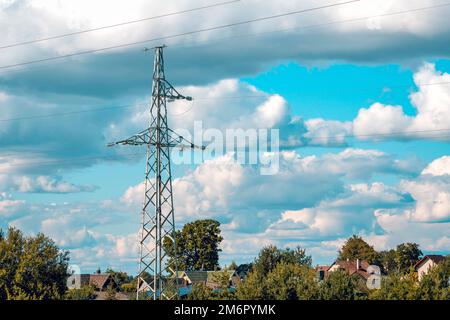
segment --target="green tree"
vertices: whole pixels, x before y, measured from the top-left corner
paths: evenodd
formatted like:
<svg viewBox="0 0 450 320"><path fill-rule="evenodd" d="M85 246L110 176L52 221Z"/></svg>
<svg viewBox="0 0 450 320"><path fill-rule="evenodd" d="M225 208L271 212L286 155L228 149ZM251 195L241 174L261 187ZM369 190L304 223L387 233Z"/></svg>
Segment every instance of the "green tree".
<svg viewBox="0 0 450 320"><path fill-rule="evenodd" d="M372 292L369 297L376 300L414 300L418 299L418 288L417 275L412 268L407 274L402 274L396 273L383 278L381 282L381 288Z"/></svg>
<svg viewBox="0 0 450 320"><path fill-rule="evenodd" d="M319 295L321 300L354 300L356 297L355 293L356 287L354 278L343 271L333 271L328 276L320 285Z"/></svg>
<svg viewBox="0 0 450 320"><path fill-rule="evenodd" d="M253 270L247 276L244 281L238 284L236 290L236 295L237 299L242 300L258 300L267 299L265 281L257 272Z"/></svg>
<svg viewBox="0 0 450 320"><path fill-rule="evenodd" d="M128 283L123 283L120 287L123 292L128 293L136 293L137 282L136 284L137 279L132 279L134 280Z"/></svg>
<svg viewBox="0 0 450 320"><path fill-rule="evenodd" d="M419 283L418 292L418 297L423 300L450 300L450 256L447 256L445 260L434 267L427 273L429 274L424 275Z"/></svg>
<svg viewBox="0 0 450 320"><path fill-rule="evenodd" d="M271 291L270 286L274 284L274 279L286 277L288 276L287 272L292 269L301 270L309 269L312 263L311 257L306 254L305 250L298 247L294 250L288 249L283 250L279 249L275 246L270 245L263 248L254 262L252 266L252 271L247 275L246 279L237 286L236 293L236 298L243 300L250 300L255 299L257 300L274 298L274 296L280 297L287 292L287 288L277 293ZM293 283L299 279L295 278L289 278L291 288ZM279 270L272 274L279 264L282 264ZM268 284L269 275L272 282ZM306 277L300 277L303 279L310 279ZM295 293L298 288L293 289ZM279 286L280 282L274 285ZM303 299L299 295L298 298Z"/></svg>
<svg viewBox="0 0 450 320"><path fill-rule="evenodd" d="M217 300L231 300L235 299L235 293L230 290L231 286L230 279L230 274L225 270L223 271L219 271L213 274L211 280L215 283L217 284L217 288L214 289L211 298Z"/></svg>
<svg viewBox="0 0 450 320"><path fill-rule="evenodd" d="M106 300L116 300L116 295L117 291L114 288L112 284L111 284L109 285L108 286L106 292Z"/></svg>
<svg viewBox="0 0 450 320"><path fill-rule="evenodd" d="M2 230L0 241L0 300L5 300L14 297L15 294L13 290L15 275L21 258L23 254L24 244L25 240L22 233L16 229L10 228L5 236Z"/></svg>
<svg viewBox="0 0 450 320"><path fill-rule="evenodd" d="M404 243L397 246L396 251L396 257L397 271L401 273L405 273L419 260L422 255L422 251L419 249L419 245L415 243Z"/></svg>
<svg viewBox="0 0 450 320"><path fill-rule="evenodd" d="M96 297L95 291L95 287L91 286L83 286L79 289L72 289L67 291L64 298L67 300L94 300Z"/></svg>
<svg viewBox="0 0 450 320"><path fill-rule="evenodd" d="M286 263L290 263L294 264L299 265L311 266L312 262L311 256L306 255L306 251L298 246L296 249L292 250L288 248L284 250L280 249L272 245L270 245L263 248L260 252L258 256L253 265L253 269L261 276L264 276L271 272L277 265L277 264L282 262Z"/></svg>
<svg viewBox="0 0 450 320"><path fill-rule="evenodd" d="M216 270L219 266L219 251L220 253L219 245L223 239L220 233L220 222L213 220L199 220L194 222L186 224L181 231L176 232L178 267L179 270ZM167 236L164 240L164 245L167 251L171 253L171 264L174 264L173 255L171 248L173 244Z"/></svg>
<svg viewBox="0 0 450 320"><path fill-rule="evenodd" d="M106 274L110 274L116 283L119 287L123 285L124 284L129 283L133 281L133 277L128 275L126 272L116 271L110 268L108 268L105 272Z"/></svg>
<svg viewBox="0 0 450 320"><path fill-rule="evenodd" d="M205 285L204 283L197 283L193 285L192 290L187 296L186 299L189 300L208 300L212 299L213 290Z"/></svg>
<svg viewBox="0 0 450 320"><path fill-rule="evenodd" d="M338 259L341 260L354 260L359 259L368 261L371 264L378 264L379 260L378 255L374 248L371 246L360 237L356 235L354 235L348 239L339 252Z"/></svg>
<svg viewBox="0 0 450 320"><path fill-rule="evenodd" d="M381 251L379 254L380 263L381 265L380 266L384 272L384 273L389 274L399 271L398 270L396 259L396 250L390 249L392 250L385 251Z"/></svg>
<svg viewBox="0 0 450 320"><path fill-rule="evenodd" d="M39 299L59 299L63 297L66 290L66 282L68 275L68 252L61 252L52 240L40 233L34 237L24 237L22 233L18 230L10 228L7 236L0 241L0 296L7 299L20 299L24 300Z"/></svg>
<svg viewBox="0 0 450 320"><path fill-rule="evenodd" d="M238 266L235 261L230 262L232 263L226 268L229 270L235 270L239 267Z"/></svg>
<svg viewBox="0 0 450 320"><path fill-rule="evenodd" d="M313 270L306 266L297 264L281 262L268 274L266 282L266 287L268 299L279 300L309 300L318 298L318 284L315 279L315 275Z"/></svg>

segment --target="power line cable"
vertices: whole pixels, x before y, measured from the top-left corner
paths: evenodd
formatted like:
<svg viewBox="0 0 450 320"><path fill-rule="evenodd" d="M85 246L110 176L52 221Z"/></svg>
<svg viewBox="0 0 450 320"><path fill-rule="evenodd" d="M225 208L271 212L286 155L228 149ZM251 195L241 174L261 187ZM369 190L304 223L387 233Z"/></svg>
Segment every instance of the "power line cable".
<svg viewBox="0 0 450 320"><path fill-rule="evenodd" d="M148 103L140 103L136 104L124 105L105 107L93 107L89 109L71 111L47 114L26 116L22 117L0 119L0 122L8 122L17 121L38 119L58 117L80 114L95 112L100 112L114 110L131 108L148 106ZM213 97L194 98L192 103L189 108L185 111L178 113L173 114L169 113L170 116L178 117L186 114L191 111L194 107L194 101L222 100L235 99L267 98L278 93L265 93L267 94L253 95L241 95L235 96ZM450 85L450 82L438 82L434 83L412 84L399 85L395 85L381 86L377 88L381 89L386 87L393 88L398 88L409 87L413 85L419 86L427 86ZM287 93L287 95L300 95L300 93ZM359 91L352 88L352 92ZM344 88L341 87L337 90L341 90Z"/></svg>
<svg viewBox="0 0 450 320"><path fill-rule="evenodd" d="M0 119L0 122L18 121L22 120L26 120L57 117L63 116L79 114L86 113L103 111L107 111L117 109L131 108L135 107L144 106L148 106L148 104L142 104L124 105L120 106L102 107L93 108L89 109L64 112L49 114L36 115L20 117L14 118Z"/></svg>
<svg viewBox="0 0 450 320"><path fill-rule="evenodd" d="M435 5L416 8L405 10L390 12L371 16L367 16L355 18L341 20L337 20L316 24L307 25L274 30L254 33L235 35L220 38L214 41L209 40L198 42L192 45L172 45L171 48L194 48L202 46L214 45L230 39L250 37L278 33L295 30L310 29L317 28L339 24L342 24L362 21L370 19L387 17L411 13L417 13L428 10L436 9L450 6L450 3L443 3Z"/></svg>
<svg viewBox="0 0 450 320"><path fill-rule="evenodd" d="M77 56L112 50L146 43L156 41L171 39L194 34L218 30L228 28L240 25L244 25L256 22L279 18L288 16L320 10L344 5L358 2L362 0L352 0L343 2L321 6L312 8L294 11L265 17L248 20L212 27L205 28L197 30L180 33L172 35L158 37L156 38L121 44L107 47L76 52L68 54L34 60L3 66L0 66L0 70L5 70L11 68L56 60Z"/></svg>
<svg viewBox="0 0 450 320"><path fill-rule="evenodd" d="M339 20L318 24L309 25L275 30L241 35L235 35L227 37L224 37L213 42L208 40L201 44L189 45L177 45L171 46L177 48L193 48L203 46L214 45L233 38L250 37L268 34L284 32L293 30L314 28L328 26L336 24L341 24L366 20L375 18L399 15L409 13L415 13L417 12L450 6L450 2L436 5L417 8L399 11L376 15L343 20ZM7 71L21 71L19 70L7 70L9 69L21 66L70 57L74 55L85 54L105 50L115 49L122 46L115 46L113 47L103 48L87 51L61 56L53 57L16 64L3 66L0 67L0 71L4 72ZM189 34L179 34L170 36L146 40L130 44L126 44L123 46L130 46L148 42L173 38L180 37ZM209 30L200 30L197 32L205 32ZM196 33L192 32L191 34Z"/></svg>
<svg viewBox="0 0 450 320"><path fill-rule="evenodd" d="M387 133L371 134L363 134L359 135L355 134L351 134L328 136L302 136L311 141L325 139L331 141L335 141L342 142L343 139L356 138L388 138L392 137L397 138L409 138L419 134L435 133L438 135L425 137L414 137L417 138L445 138L450 137L450 128L441 128L443 129L425 130L419 130ZM139 153L132 153L100 156L80 157L67 158L59 160L39 161L32 161L25 163L8 164L8 167L16 167L34 165L52 165L68 163L74 163L95 160L100 160L104 159L113 161L122 160L121 158L144 156L147 153L143 151ZM0 157L2 154L0 151Z"/></svg>
<svg viewBox="0 0 450 320"><path fill-rule="evenodd" d="M386 133L362 134L346 134L330 136L302 136L305 138L312 140L330 139L335 140L339 140L353 138L358 138L356 139L365 138L381 138L385 137L390 138L394 137L401 138L408 138L406 137L420 134L439 133L437 134L444 133L442 137L446 137L450 135L450 128L445 128L441 129L418 130L410 131L406 131L400 132L402 131ZM442 135L438 135L435 137L440 137Z"/></svg>
<svg viewBox="0 0 450 320"><path fill-rule="evenodd" d="M110 25L104 26L63 34L32 40L6 45L0 46L0 50L10 48L32 44L47 41L66 37L83 34L106 29L113 28L126 25L133 24L146 21L158 19L171 16L179 15L183 14L202 10L215 7L222 6L242 1L240 0L231 0L233 1L228 1L204 6L175 12L168 13L140 19L128 21L123 22Z"/></svg>

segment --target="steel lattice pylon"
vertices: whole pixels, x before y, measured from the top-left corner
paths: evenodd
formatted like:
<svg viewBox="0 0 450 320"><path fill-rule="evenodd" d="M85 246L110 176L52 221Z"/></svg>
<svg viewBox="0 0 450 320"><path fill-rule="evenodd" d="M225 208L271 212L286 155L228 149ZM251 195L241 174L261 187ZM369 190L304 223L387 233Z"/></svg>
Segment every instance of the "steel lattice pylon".
<svg viewBox="0 0 450 320"><path fill-rule="evenodd" d="M204 149L204 147L198 147L177 134L169 128L167 118L167 102L184 99L189 101L193 98L181 95L165 78L163 52L163 46L155 48L155 54L152 91L152 99L150 111L151 119L149 128L125 140L109 144L109 146L118 145L146 145L147 151L146 173L144 182L145 192L142 212L140 248L139 274L137 284L137 298L141 292L150 292L153 299L174 299L178 296L177 279L177 271L176 259L172 259L172 263L169 263L169 256L176 257L175 225L170 158L170 148L175 147L188 148L192 149L197 148ZM167 251L164 245L164 239L170 240ZM144 273L151 275L150 279L144 280Z"/></svg>

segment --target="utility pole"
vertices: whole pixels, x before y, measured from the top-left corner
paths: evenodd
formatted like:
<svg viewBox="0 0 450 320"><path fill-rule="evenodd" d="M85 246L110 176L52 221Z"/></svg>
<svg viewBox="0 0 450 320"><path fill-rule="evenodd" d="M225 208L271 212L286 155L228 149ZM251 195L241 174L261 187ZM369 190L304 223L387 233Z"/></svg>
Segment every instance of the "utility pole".
<svg viewBox="0 0 450 320"><path fill-rule="evenodd" d="M165 79L163 50L164 46L154 47L155 51L152 92L152 98L150 112L150 124L147 129L125 140L109 144L108 146L121 145L131 145L135 146L146 145L147 152L146 171L144 184L145 188L143 206L141 217L141 232L139 246L139 272L137 284L137 299L142 292L150 293L152 299L169 300L178 298L178 286L177 282L178 274L176 241L175 236L175 225L170 158L170 152L173 147L205 150L205 147L196 146L171 130L168 125L167 114L167 103L176 100L183 100L192 101L191 97L183 96ZM170 262L169 257L173 258Z"/></svg>

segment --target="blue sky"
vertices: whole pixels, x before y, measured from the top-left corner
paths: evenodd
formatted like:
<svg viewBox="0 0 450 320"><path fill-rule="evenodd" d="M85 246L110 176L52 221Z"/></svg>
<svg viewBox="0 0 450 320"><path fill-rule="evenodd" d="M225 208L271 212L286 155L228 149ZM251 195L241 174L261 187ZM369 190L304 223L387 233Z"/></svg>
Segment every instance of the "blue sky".
<svg viewBox="0 0 450 320"><path fill-rule="evenodd" d="M213 218L221 221L224 238L221 264L250 262L264 244L305 247L316 263L331 263L344 240L353 234L361 235L378 250L386 250L404 242L418 242L424 252L450 253L450 173L449 140L450 106L450 57L448 12L449 8L325 27L263 34L274 30L296 28L322 21L334 21L423 7L422 1L362 1L361 3L234 29L171 40L165 52L167 77L182 93L194 96L194 103L178 102L169 105L169 122L175 128L191 130L194 121L203 121L204 127L224 131L229 128L272 128L280 130L282 142L290 146L280 150L280 172L272 176L261 176L257 166L238 165L226 154L201 164L174 166L175 213L178 226L196 219ZM143 54L140 46L0 71L0 204L0 227L16 226L28 234L43 232L53 238L59 246L71 251L72 262L80 265L83 272L109 267L136 273L136 244L145 162L142 148L127 147L107 148L106 144L129 136L144 129L148 121L148 112L142 104L150 100L152 54ZM0 51L2 66L20 62L97 48L236 21L317 6L325 1L306 1L301 4L280 0L266 7L253 0L240 3L138 25L116 28ZM0 1L0 29L5 30L4 45L104 25L190 7L191 1L174 1L168 9L157 2L138 1L131 5L119 0L107 2L111 9L107 15L100 10L103 0L91 5L87 2L53 1L43 4L30 0ZM110 109L43 118L13 119L106 107ZM246 32L264 35L240 38ZM195 1L200 7L209 1ZM432 6L443 1L429 1ZM221 37L234 39L220 42Z"/></svg>

